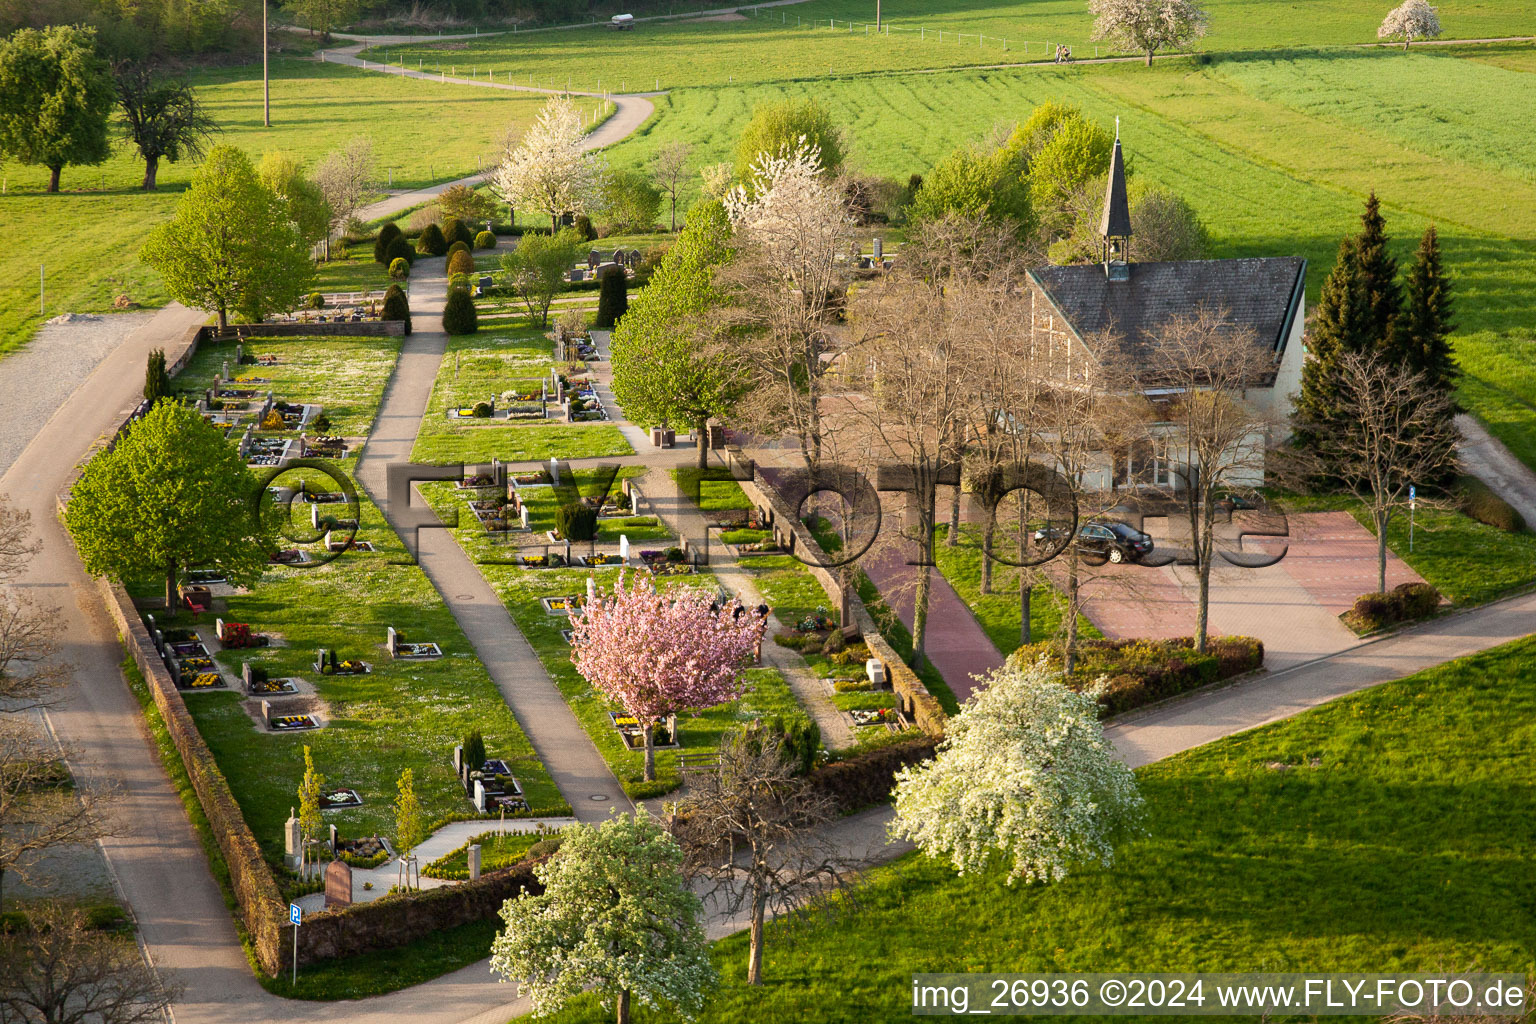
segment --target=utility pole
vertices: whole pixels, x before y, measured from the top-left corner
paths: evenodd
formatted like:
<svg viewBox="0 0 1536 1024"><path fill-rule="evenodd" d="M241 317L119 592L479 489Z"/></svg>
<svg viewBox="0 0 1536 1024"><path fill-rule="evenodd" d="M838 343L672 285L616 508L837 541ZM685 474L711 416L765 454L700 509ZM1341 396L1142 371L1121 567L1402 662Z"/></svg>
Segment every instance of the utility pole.
<svg viewBox="0 0 1536 1024"><path fill-rule="evenodd" d="M268 0L263 0L262 35L264 126L270 127L270 91L268 61Z"/></svg>
<svg viewBox="0 0 1536 1024"><path fill-rule="evenodd" d="M877 33L881 30L881 0L876 0L876 21L875 25Z"/></svg>

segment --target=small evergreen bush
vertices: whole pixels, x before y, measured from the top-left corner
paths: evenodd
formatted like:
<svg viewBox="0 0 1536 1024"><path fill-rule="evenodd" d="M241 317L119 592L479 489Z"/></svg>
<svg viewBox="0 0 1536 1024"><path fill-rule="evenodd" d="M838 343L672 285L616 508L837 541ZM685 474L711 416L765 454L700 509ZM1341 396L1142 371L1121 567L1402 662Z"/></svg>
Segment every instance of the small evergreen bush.
<svg viewBox="0 0 1536 1024"><path fill-rule="evenodd" d="M382 316L384 321L403 321L405 325L405 334L410 335L412 328L408 298L398 284L392 284L385 295Z"/></svg>
<svg viewBox="0 0 1536 1024"><path fill-rule="evenodd" d="M427 225L422 231L416 242L416 250L423 255L430 256L441 256L445 254L448 244L440 228L435 223Z"/></svg>
<svg viewBox="0 0 1536 1024"><path fill-rule="evenodd" d="M470 228L466 226L462 220L455 218L451 218L442 222L441 233L448 244L461 241L468 247L473 243L474 235Z"/></svg>
<svg viewBox="0 0 1536 1024"><path fill-rule="evenodd" d="M491 418L493 409L490 403L485 401L479 401L472 408L472 413L475 418Z"/></svg>
<svg viewBox="0 0 1536 1024"><path fill-rule="evenodd" d="M627 311L627 277L623 268L614 266L605 270L601 275L599 301L595 324L598 329L612 329Z"/></svg>
<svg viewBox="0 0 1536 1024"><path fill-rule="evenodd" d="M471 275L465 273L453 273L448 280L448 289L469 293L473 291Z"/></svg>
<svg viewBox="0 0 1536 1024"><path fill-rule="evenodd" d="M324 308L325 302L323 294L315 290L308 297L308 302L309 308L316 310Z"/></svg>
<svg viewBox="0 0 1536 1024"><path fill-rule="evenodd" d="M564 539L572 541L590 541L595 537L598 519L598 509L579 501L559 505L556 511L556 526L559 533Z"/></svg>
<svg viewBox="0 0 1536 1024"><path fill-rule="evenodd" d="M589 217L585 214L579 214L574 218L572 225L580 238L585 241L593 241L599 237Z"/></svg>
<svg viewBox="0 0 1536 1024"><path fill-rule="evenodd" d="M392 244L396 240L402 238L402 231L395 223L391 222L383 226L379 231L374 242L374 261L387 266L391 259L388 255Z"/></svg>
<svg viewBox="0 0 1536 1024"><path fill-rule="evenodd" d="M470 251L470 246L461 241L456 241L451 243L447 251L447 256L451 259L456 252L465 251Z"/></svg>
<svg viewBox="0 0 1536 1024"><path fill-rule="evenodd" d="M494 249L497 245L497 240L496 236L493 232L483 230L475 236L473 243L475 249Z"/></svg>
<svg viewBox="0 0 1536 1024"><path fill-rule="evenodd" d="M402 280L408 277L410 272L410 266L409 262L402 258L394 258L389 265L388 273L391 278L396 281Z"/></svg>
<svg viewBox="0 0 1536 1024"><path fill-rule="evenodd" d="M469 732L464 739L462 747L462 760L470 770L481 770L487 758L487 752L481 731L477 729Z"/></svg>
<svg viewBox="0 0 1536 1024"><path fill-rule="evenodd" d="M166 360L164 350L157 348L150 352L147 360L145 384L143 391L144 397L151 405L170 395L171 383L166 367Z"/></svg>
<svg viewBox="0 0 1536 1024"><path fill-rule="evenodd" d="M476 268L474 257L467 249L462 249L451 254L447 262L447 270L449 274L473 274Z"/></svg>
<svg viewBox="0 0 1536 1024"><path fill-rule="evenodd" d="M1527 525L1518 510L1502 499L1477 477L1465 474L1457 480L1457 489L1462 510L1473 519L1506 532L1515 533L1523 532Z"/></svg>
<svg viewBox="0 0 1536 1024"><path fill-rule="evenodd" d="M386 266L391 265L395 259L404 259L408 265L413 263L418 253L404 237L399 237L390 243L388 251L388 260L384 262Z"/></svg>
<svg viewBox="0 0 1536 1024"><path fill-rule="evenodd" d="M467 335L475 333L478 327L478 318L475 304L466 290L450 289L442 317L442 325L445 332L451 335Z"/></svg>

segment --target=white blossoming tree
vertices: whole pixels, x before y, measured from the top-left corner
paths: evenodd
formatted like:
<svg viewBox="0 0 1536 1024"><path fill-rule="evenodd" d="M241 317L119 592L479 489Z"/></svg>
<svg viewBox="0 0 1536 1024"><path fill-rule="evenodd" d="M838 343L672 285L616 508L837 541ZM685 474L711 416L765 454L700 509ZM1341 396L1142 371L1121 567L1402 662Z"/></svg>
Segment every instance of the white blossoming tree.
<svg viewBox="0 0 1536 1024"><path fill-rule="evenodd" d="M1205 11L1192 0L1089 0L1090 11L1095 17L1092 39L1110 41L1128 50L1145 54L1147 67L1151 65L1154 54L1160 49L1179 46L1205 34L1207 19Z"/></svg>
<svg viewBox="0 0 1536 1024"><path fill-rule="evenodd" d="M551 217L552 231L558 232L562 215L566 213L587 213L598 206L605 187L606 168L599 158L587 152L586 137L581 115L575 103L562 97L552 97L516 145L509 145L502 161L491 176L490 187L498 197L515 208L528 208L543 211Z"/></svg>
<svg viewBox="0 0 1536 1024"><path fill-rule="evenodd" d="M1401 39L1405 50L1413 40L1438 37L1442 32L1436 9L1425 0L1406 0L1401 5L1388 13L1378 30L1378 38L1394 40Z"/></svg>
<svg viewBox="0 0 1536 1024"><path fill-rule="evenodd" d="M1094 694L1069 691L1043 664L997 669L950 723L948 733L933 760L899 771L895 793L896 818L889 827L893 836L912 839L929 856L948 856L958 873L981 871L999 858L1010 861L1008 880L1053 881L1065 877L1073 865L1087 861L1112 862L1115 839L1138 821L1143 805L1132 774L1103 735Z"/></svg>
<svg viewBox="0 0 1536 1024"><path fill-rule="evenodd" d="M688 1017L697 1012L716 979L702 925L702 901L689 888L682 874L683 852L671 835L641 809L632 816L620 815L595 826L572 825L562 829L560 850L534 872L545 888L541 895L522 894L505 902L500 913L507 927L492 942L491 969L519 986L519 994L530 996L535 1016L556 1012L572 997L590 989L616 1011L616 1024L629 1024L632 1002L670 1009Z"/></svg>

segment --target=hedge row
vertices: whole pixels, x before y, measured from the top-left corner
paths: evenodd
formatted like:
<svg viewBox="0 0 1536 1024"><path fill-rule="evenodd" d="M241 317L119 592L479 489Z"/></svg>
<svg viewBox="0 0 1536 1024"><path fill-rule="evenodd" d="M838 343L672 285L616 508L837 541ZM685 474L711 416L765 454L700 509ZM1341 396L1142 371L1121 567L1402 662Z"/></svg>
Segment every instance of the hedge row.
<svg viewBox="0 0 1536 1024"><path fill-rule="evenodd" d="M1509 533L1523 532L1527 526L1520 512L1496 494L1479 478L1469 475L1458 477L1456 489L1462 510L1473 519Z"/></svg>
<svg viewBox="0 0 1536 1024"><path fill-rule="evenodd" d="M1246 636L1209 637L1206 652L1196 652L1194 637L1184 637L1159 640L1129 639L1120 640L1100 639L1079 642L1078 657L1068 684L1075 689L1084 689L1103 677L1109 682L1099 701L1107 714L1123 712L1259 668L1263 662L1263 641ZM1055 670L1062 667L1062 653L1059 644L1044 642L1021 647L1009 657L1010 664L1029 664L1042 659Z"/></svg>
<svg viewBox="0 0 1536 1024"><path fill-rule="evenodd" d="M1394 624L1419 620L1435 614L1441 599L1440 593L1428 583L1403 583L1386 593L1377 592L1361 595L1350 610L1339 617L1358 634L1373 632Z"/></svg>

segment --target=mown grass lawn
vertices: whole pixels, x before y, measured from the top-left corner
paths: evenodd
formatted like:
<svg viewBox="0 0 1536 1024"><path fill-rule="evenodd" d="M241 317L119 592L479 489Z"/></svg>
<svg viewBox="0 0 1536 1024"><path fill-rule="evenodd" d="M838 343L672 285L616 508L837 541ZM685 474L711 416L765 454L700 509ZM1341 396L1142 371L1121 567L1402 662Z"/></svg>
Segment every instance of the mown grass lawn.
<svg viewBox="0 0 1536 1024"><path fill-rule="evenodd" d="M1007 887L998 871L958 878L948 864L915 854L870 872L844 913L797 927L769 926L764 986L745 986L746 935L739 933L715 944L714 958L724 980L701 1019L707 1022L892 1021L909 1015L913 972L1266 971L1530 971L1536 960L1536 877L1529 871L1529 851L1536 838L1536 789L1517 781L1529 776L1529 752L1536 739L1536 640L1528 639L1392 682L1284 721L1169 758L1136 773L1147 804L1146 833L1121 847L1111 868L1084 867L1057 884ZM582 999L554 1021L599 1020L594 1000Z"/></svg>
<svg viewBox="0 0 1536 1024"><path fill-rule="evenodd" d="M709 467L702 470L695 466L675 467L668 471L679 488L703 512L734 510L746 511L752 509L753 505L738 482L731 477L729 470L719 467Z"/></svg>
<svg viewBox="0 0 1536 1024"><path fill-rule="evenodd" d="M505 462L546 461L552 457L573 459L633 454L633 448L615 425L608 423L569 424L556 419L523 421L450 419L447 411L497 399L498 409L506 406L500 395L508 390L537 389L542 382L552 386L553 344L542 329L530 327L525 318L484 327L475 335L451 337L413 448L412 461L432 464L489 463L493 456ZM547 410L551 417L563 415L551 392Z"/></svg>
<svg viewBox="0 0 1536 1024"><path fill-rule="evenodd" d="M1513 331L1502 334L1486 331L1460 336L1456 342L1456 359L1462 374L1458 382L1457 397L1514 455L1530 467L1536 468L1536 340L1525 334Z"/></svg>
<svg viewBox="0 0 1536 1024"><path fill-rule="evenodd" d="M249 338L243 344L245 354L277 356L277 365L236 365L234 343L202 344L188 366L174 379L176 390L197 397L222 373L227 361L232 376L265 379L235 386L264 393L271 391L276 399L296 403L319 403L332 424L329 433L350 438L368 435L404 338L397 337Z"/></svg>
<svg viewBox="0 0 1536 1024"><path fill-rule="evenodd" d="M1460 512L1419 508L1415 514L1413 551L1409 550L1410 522L1406 512L1397 513L1388 528L1388 548L1456 605L1470 606L1484 603L1536 583L1536 533L1510 534L1474 520ZM1368 510L1352 497L1339 495L1311 496L1284 495L1279 499L1284 510L1298 512L1342 509L1350 512L1368 532L1374 533Z"/></svg>
<svg viewBox="0 0 1536 1024"><path fill-rule="evenodd" d="M269 149L290 152L312 167L321 156L360 135L373 141L375 179L382 190L393 175L394 188L412 188L476 172L480 158L493 159L504 131L531 121L545 100L540 96L413 81L333 64L278 58L272 61L272 127L262 126L260 64L196 70L187 75L221 131L214 141L238 146L257 161ZM158 306L168 300L159 276L137 260L144 233L169 217L196 168L191 162L161 163L157 193L139 191L144 169L131 145L117 141L111 158L100 167L66 168L60 195L46 195L47 169L8 164L6 194L0 197L0 221L12 239L27 241L0 252L0 354L28 340L44 319L66 312L106 312L120 293L145 306ZM38 281L40 263L48 264L47 310L39 314Z"/></svg>
<svg viewBox="0 0 1536 1024"><path fill-rule="evenodd" d="M371 245L361 244L351 247L342 259L337 244L333 243L333 259L318 265L313 290L325 293L340 292L370 292L381 293L387 289L392 282L385 266L374 261Z"/></svg>

